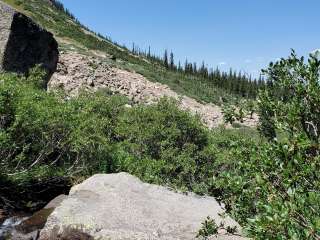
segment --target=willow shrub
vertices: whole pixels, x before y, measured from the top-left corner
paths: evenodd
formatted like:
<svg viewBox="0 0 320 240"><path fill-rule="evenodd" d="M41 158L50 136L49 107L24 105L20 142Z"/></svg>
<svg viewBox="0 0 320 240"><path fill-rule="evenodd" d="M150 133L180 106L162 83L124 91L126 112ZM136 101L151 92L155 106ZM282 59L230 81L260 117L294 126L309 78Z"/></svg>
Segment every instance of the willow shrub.
<svg viewBox="0 0 320 240"><path fill-rule="evenodd" d="M244 224L249 234L258 239L320 239L320 149L319 145L320 109L320 80L319 76L320 66L319 60L311 55L308 61L298 57L294 53L287 59L283 59L275 64L271 63L269 68L265 72L268 78L268 87L259 94L259 107L261 124L260 129L261 133L265 135L269 142L254 143L245 139L238 140L229 145L230 154L227 163L225 162L224 170L217 174L215 185L223 191L220 195L236 218Z"/></svg>
<svg viewBox="0 0 320 240"><path fill-rule="evenodd" d="M203 187L202 180L209 176L210 169L214 156L213 151L210 146L208 132L200 122L198 118L178 109L176 105L172 100L164 99L158 104L150 106L135 106L131 108L126 107L128 100L120 96L111 96L101 92L94 95L83 94L76 98L65 100L63 94L49 93L43 90L40 80L44 77L40 70L34 69L27 78L15 75L0 75L0 162L1 172L0 195L3 203L19 207L31 206L37 208L37 201L45 197L44 201L39 203L39 207L61 188L66 190L70 182L87 177L95 173L108 173L124 171L137 175L146 181L171 185L185 189L201 192ZM40 196L35 193L45 191L45 196Z"/></svg>

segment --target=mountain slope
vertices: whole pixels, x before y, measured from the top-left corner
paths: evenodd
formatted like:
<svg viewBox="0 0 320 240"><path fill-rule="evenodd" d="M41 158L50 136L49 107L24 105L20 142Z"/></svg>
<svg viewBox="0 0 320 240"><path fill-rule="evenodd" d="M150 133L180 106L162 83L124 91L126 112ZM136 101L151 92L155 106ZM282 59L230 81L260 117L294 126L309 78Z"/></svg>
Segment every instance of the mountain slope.
<svg viewBox="0 0 320 240"><path fill-rule="evenodd" d="M320 88L319 84L320 60L311 55L307 61L293 53L289 57L269 66L264 72L272 82L260 93L258 108L261 118L259 135L255 129L247 128L234 129L216 128L209 130L195 117L168 99L162 99L156 104L134 104L138 100L151 97L158 92L177 97L177 92L182 93L182 104L185 95L204 100L219 103L218 97L233 98L221 90L218 95L212 94L219 89L195 75L185 75L165 69L162 63L132 55L127 49L119 47L107 40L103 40L78 24L71 14L51 5L52 1L38 0L26 1L8 1L56 34L60 44L60 63L50 83L67 90L68 95L76 94L83 89L97 91L96 95L83 93L70 98L63 92L53 93L43 88L44 75L40 68L33 68L27 76L5 73L0 73L0 175L0 222L2 209L26 209L30 211L39 209L58 194L67 192L69 187L96 173L110 173L127 172L146 182L168 186L178 190L213 196L224 204L228 213L244 227L248 236L258 239L320 239L320 133ZM207 218L197 234L207 238L208 230L215 232L220 225ZM102 91L101 86L134 98L128 99L106 90ZM149 80L167 83L170 87L153 82ZM226 228L232 234L235 229ZM230 117L230 112L225 112L225 116Z"/></svg>
<svg viewBox="0 0 320 240"><path fill-rule="evenodd" d="M181 108L190 110L192 113L201 115L204 122L210 127L216 127L224 123L222 111L218 106L212 105L212 103L221 104L223 99L233 102L239 98L229 94L196 76L183 74L165 69L161 64L133 54L129 51L90 31L79 23L68 11L57 8L57 5L48 0L33 0L27 1L7 0L5 1L28 15L45 28L53 32L59 43L60 53L60 60L58 71L52 79L50 86L60 86L66 91L71 88L77 91L80 89L86 89L90 91L94 91L104 88L108 88L115 92L123 94L129 98L134 100L138 98L140 101L134 102L150 103L150 100L142 99L141 95L144 95L153 102L163 97L172 97L180 101ZM257 121L256 115L254 118L244 118L243 125L248 126L255 126ZM109 68L116 69L111 78L106 73ZM105 84L93 83L101 80ZM136 79L143 79L141 82ZM170 89L163 85L168 85Z"/></svg>
<svg viewBox="0 0 320 240"><path fill-rule="evenodd" d="M181 74L173 71L169 71L163 67L160 63L155 62L151 62L140 56L135 56L127 49L116 45L110 41L90 31L83 26L71 15L54 6L50 0L3 0L7 3L23 12L32 18L38 23L50 31L53 32L59 43L61 50L70 50L90 55L95 54L107 56L111 64L117 67L140 73L149 80L155 82L159 82L167 85L175 92L194 98L199 101L210 102L220 105L222 100L233 103L238 102L239 96L231 94L224 90L216 87L213 83L209 82L198 76Z"/></svg>
<svg viewBox="0 0 320 240"><path fill-rule="evenodd" d="M69 52L61 52L57 70L52 77L48 85L48 89L53 91L56 89L63 89L68 96L77 96L83 90L90 92L104 91L109 90L113 93L118 93L127 97L130 101L131 105L142 103L147 105L158 102L161 98L166 97L175 99L180 109L187 110L194 114L199 114L203 122L210 128L217 127L224 124L222 111L219 106L209 103L199 103L194 99L187 96L177 94L166 85L156 82L151 82L140 74L124 70L113 66L103 57L93 56L87 56L79 53L67 51ZM244 117L241 125L253 127L257 125L257 115L250 117Z"/></svg>

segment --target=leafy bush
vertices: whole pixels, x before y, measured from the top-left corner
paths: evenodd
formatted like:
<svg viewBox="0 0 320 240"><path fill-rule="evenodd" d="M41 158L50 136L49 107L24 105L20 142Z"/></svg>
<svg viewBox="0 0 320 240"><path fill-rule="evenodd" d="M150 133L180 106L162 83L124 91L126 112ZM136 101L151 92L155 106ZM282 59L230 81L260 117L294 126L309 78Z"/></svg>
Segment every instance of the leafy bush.
<svg viewBox="0 0 320 240"><path fill-rule="evenodd" d="M22 5L23 1L22 3L22 0L15 0L14 3L18 6Z"/></svg>
<svg viewBox="0 0 320 240"><path fill-rule="evenodd" d="M175 103L168 99L164 99L158 104L150 106L137 106L130 109L125 107L128 99L118 96L108 96L102 92L92 95L84 94L78 97L67 101L61 96L45 92L41 86L41 72L33 70L28 78L11 75L0 75L0 117L1 121L0 138L1 169L6 181L0 180L0 189L8 189L9 184L12 189L21 190L22 198L20 194L10 194L14 191L1 191L1 199L6 199L6 202L15 201L19 208L28 205L30 201L35 200L32 188L36 186L47 188L58 187L61 183L69 185L73 181L100 172L106 173L124 171L137 175L146 181L170 185L176 187L197 192L202 192L204 179L208 178L214 158L214 152L209 143L209 134L198 118L178 109ZM36 197L42 201L41 196Z"/></svg>
<svg viewBox="0 0 320 240"><path fill-rule="evenodd" d="M247 118L253 119L253 115L257 112L257 105L255 100L245 99L241 99L243 100L237 101L235 105L225 104L223 105L222 110L223 115L225 123L229 123L232 125L237 121L241 123L243 123L244 119Z"/></svg>
<svg viewBox="0 0 320 240"><path fill-rule="evenodd" d="M218 230L219 228L217 224L216 224L214 220L209 217L207 217L207 218L202 224L202 226L200 230L199 230L197 235L196 238L200 238L206 240L209 238L207 237L213 236L218 234Z"/></svg>
<svg viewBox="0 0 320 240"><path fill-rule="evenodd" d="M120 115L115 131L117 136L120 141L117 147L121 150L117 154L117 160L124 170L156 183L171 184L187 189L193 189L196 191L200 179L204 176L208 176L210 170L209 166L213 163L214 154L209 144L208 132L200 122L198 118L192 117L189 113L179 110L175 103L167 99L163 99L157 105L147 106L139 106L128 110Z"/></svg>
<svg viewBox="0 0 320 240"><path fill-rule="evenodd" d="M261 94L259 103L261 109L270 109L269 120L273 122L276 128L287 132L292 137L297 134L301 137L309 140L319 145L320 133L320 107L319 109L320 101L320 80L319 76L320 62L315 56L311 55L306 65L303 57L299 59L293 51L289 59L283 59L275 64L271 63L269 69L264 72L269 76L270 86Z"/></svg>
<svg viewBox="0 0 320 240"><path fill-rule="evenodd" d="M229 148L230 154L227 161L222 162L225 169L217 175L216 187L222 191L221 196L227 207L240 222L246 225L247 231L256 238L261 239L319 239L320 233L320 184L320 175L319 134L318 130L320 115L319 109L320 101L319 61L311 56L307 63L293 53L290 57L270 66L265 72L269 78L269 87L262 91L259 98L260 116L266 127L271 125L274 137L270 138L269 132L262 132L272 141L268 142L256 142L246 139L236 140ZM280 138L280 134L285 137Z"/></svg>
<svg viewBox="0 0 320 240"><path fill-rule="evenodd" d="M85 96L66 102L61 98L48 93L39 88L39 75L34 71L28 79L12 75L1 75L0 92L0 117L1 121L0 136L0 153L2 157L0 161L1 169L14 189L21 189L25 188L31 190L28 194L33 197L31 188L45 182L43 187L47 188L52 184L58 188L61 182L67 182L72 179L75 174L88 175L98 170L103 162L109 158L110 148L109 139L106 134L113 115L126 101L119 97L109 98L100 95L94 96ZM19 194L15 195L1 191L1 194L7 193L6 198L15 197L19 198ZM30 199L24 195L22 206L26 204ZM1 189L6 188L6 184L0 184ZM20 193L25 194L26 190Z"/></svg>
<svg viewBox="0 0 320 240"><path fill-rule="evenodd" d="M228 123L233 124L237 119L237 115L236 108L233 106L224 106L222 110L225 123Z"/></svg>

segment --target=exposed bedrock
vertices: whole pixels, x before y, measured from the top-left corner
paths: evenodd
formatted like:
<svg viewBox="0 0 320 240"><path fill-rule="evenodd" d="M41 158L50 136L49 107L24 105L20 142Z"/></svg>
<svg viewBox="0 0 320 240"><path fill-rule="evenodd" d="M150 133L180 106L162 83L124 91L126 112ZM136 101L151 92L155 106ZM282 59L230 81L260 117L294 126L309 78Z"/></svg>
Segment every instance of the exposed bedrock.
<svg viewBox="0 0 320 240"><path fill-rule="evenodd" d="M6 4L0 1L0 70L3 71L13 72L27 74L29 69L37 65L41 66L46 70L49 79L54 72L55 72L57 65L59 53L57 41L54 39L53 34L42 28L25 15L15 10Z"/></svg>

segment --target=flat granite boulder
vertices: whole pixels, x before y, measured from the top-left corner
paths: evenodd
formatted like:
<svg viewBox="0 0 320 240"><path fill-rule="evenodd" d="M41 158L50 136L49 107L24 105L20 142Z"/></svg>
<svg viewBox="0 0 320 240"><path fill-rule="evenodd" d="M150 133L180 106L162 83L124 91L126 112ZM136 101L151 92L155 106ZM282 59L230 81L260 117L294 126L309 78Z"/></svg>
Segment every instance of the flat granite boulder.
<svg viewBox="0 0 320 240"><path fill-rule="evenodd" d="M161 240L182 240L195 239L198 231L201 227L201 223L209 216L219 225L222 221L225 226L237 227L238 233L242 230L237 222L227 216L222 217L224 210L213 197L201 197L194 194L184 194L171 191L164 187L144 183L135 177L125 173L118 174L106 174L96 175L88 179L81 184L72 188L69 195L54 211L49 217L45 226L40 235L40 240L57 239L61 239L57 236L68 229L77 229L84 234L89 234L92 239L132 240L136 239ZM225 230L212 239L244 239L238 235L228 235Z"/></svg>
<svg viewBox="0 0 320 240"><path fill-rule="evenodd" d="M39 26L28 17L12 8L8 5L0 1L0 71L4 71L20 73L28 73L29 69L38 64L42 66L47 72L49 77L55 72L57 65L59 53L58 50L58 45L52 34Z"/></svg>

